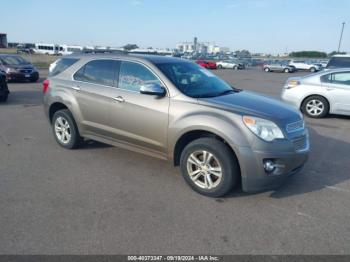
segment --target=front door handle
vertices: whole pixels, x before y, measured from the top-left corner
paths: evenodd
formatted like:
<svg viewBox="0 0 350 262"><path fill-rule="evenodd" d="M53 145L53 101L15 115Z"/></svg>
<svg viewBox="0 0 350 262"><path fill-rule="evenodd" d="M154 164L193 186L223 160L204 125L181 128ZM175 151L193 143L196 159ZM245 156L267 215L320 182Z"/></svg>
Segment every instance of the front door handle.
<svg viewBox="0 0 350 262"><path fill-rule="evenodd" d="M114 100L120 102L125 102L124 98L120 96L116 97L113 97Z"/></svg>
<svg viewBox="0 0 350 262"><path fill-rule="evenodd" d="M82 89L78 86L73 86L72 89L76 91L80 91Z"/></svg>

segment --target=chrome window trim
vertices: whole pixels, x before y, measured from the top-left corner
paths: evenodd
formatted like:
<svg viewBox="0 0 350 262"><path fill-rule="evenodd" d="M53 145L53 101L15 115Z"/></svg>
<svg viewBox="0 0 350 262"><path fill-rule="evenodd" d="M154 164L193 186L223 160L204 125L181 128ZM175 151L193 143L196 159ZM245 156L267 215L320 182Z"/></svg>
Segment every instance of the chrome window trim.
<svg viewBox="0 0 350 262"><path fill-rule="evenodd" d="M129 62L137 63L143 66L149 70L152 74L156 76L157 79L161 82L163 86L166 90L166 97L170 97L169 89L168 88L164 82L154 71L154 70L144 63L130 59L118 58L95 58L91 59L86 62L71 74L71 80L75 82L90 84L98 86L113 88L115 90L121 90L133 93L137 93L139 94L141 93L136 91L120 88L116 85L112 86L82 81L74 79L74 75L83 67L87 64L92 61L101 60L110 60L122 62L124 61ZM118 83L119 81L119 74L118 76Z"/></svg>

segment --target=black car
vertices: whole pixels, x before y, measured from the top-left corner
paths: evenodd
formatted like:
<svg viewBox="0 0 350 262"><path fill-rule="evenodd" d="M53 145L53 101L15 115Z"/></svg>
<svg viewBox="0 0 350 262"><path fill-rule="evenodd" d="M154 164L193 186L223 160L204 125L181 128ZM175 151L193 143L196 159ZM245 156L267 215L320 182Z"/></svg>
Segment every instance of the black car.
<svg viewBox="0 0 350 262"><path fill-rule="evenodd" d="M6 80L6 75L2 72L0 70L0 102L6 102L8 97L9 92Z"/></svg>
<svg viewBox="0 0 350 262"><path fill-rule="evenodd" d="M19 55L5 54L0 54L0 70L2 70L6 75L7 81L27 81L36 82L39 78L39 74L36 68L29 62L23 58Z"/></svg>

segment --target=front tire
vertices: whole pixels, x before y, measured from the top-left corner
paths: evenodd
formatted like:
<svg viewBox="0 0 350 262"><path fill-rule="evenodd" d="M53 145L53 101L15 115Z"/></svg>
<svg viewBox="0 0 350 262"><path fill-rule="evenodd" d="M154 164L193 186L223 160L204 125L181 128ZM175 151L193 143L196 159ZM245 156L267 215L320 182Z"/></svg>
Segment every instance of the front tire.
<svg viewBox="0 0 350 262"><path fill-rule="evenodd" d="M200 138L195 140L187 145L181 154L180 163L182 174L185 180L193 190L203 195L211 197L220 197L226 195L232 188L238 184L240 173L237 159L232 153L229 147L220 141L213 138Z"/></svg>
<svg viewBox="0 0 350 262"><path fill-rule="evenodd" d="M0 102L2 103L6 102L8 98L8 94L6 94L8 93L4 94L1 96L0 97Z"/></svg>
<svg viewBox="0 0 350 262"><path fill-rule="evenodd" d="M264 70L266 72L270 72L270 70L267 66Z"/></svg>
<svg viewBox="0 0 350 262"><path fill-rule="evenodd" d="M287 68L285 68L284 71L284 73L290 73L290 70Z"/></svg>
<svg viewBox="0 0 350 262"><path fill-rule="evenodd" d="M75 121L71 113L68 109L63 109L65 110L60 110L55 113L52 120L52 127L55 139L59 145L67 149L74 149L78 147L84 139L80 135Z"/></svg>
<svg viewBox="0 0 350 262"><path fill-rule="evenodd" d="M218 65L217 67L218 69L222 69L224 67L222 65Z"/></svg>
<svg viewBox="0 0 350 262"><path fill-rule="evenodd" d="M316 72L316 68L315 67L311 67L313 68L310 68L310 72L312 72L312 73Z"/></svg>
<svg viewBox="0 0 350 262"><path fill-rule="evenodd" d="M306 115L311 118L322 118L326 116L329 112L329 104L327 100L324 97L320 96L311 96L304 100L302 104L302 112Z"/></svg>

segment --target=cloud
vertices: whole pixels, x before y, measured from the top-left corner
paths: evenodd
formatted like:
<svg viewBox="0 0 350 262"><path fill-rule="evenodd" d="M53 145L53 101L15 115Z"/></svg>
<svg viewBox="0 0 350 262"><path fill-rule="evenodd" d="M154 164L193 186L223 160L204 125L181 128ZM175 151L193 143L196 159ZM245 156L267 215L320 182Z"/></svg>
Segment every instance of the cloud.
<svg viewBox="0 0 350 262"><path fill-rule="evenodd" d="M229 8L235 8L239 6L240 4L238 1L232 0L230 2L229 0L226 4L226 7Z"/></svg>
<svg viewBox="0 0 350 262"><path fill-rule="evenodd" d="M246 1L238 0L230 0L226 2L226 8L237 8L243 6L253 8L259 8L267 6L269 3L268 1L256 0L244 0Z"/></svg>
<svg viewBox="0 0 350 262"><path fill-rule="evenodd" d="M142 5L143 3L143 1L141 0L134 0L130 1L131 5L136 6Z"/></svg>

